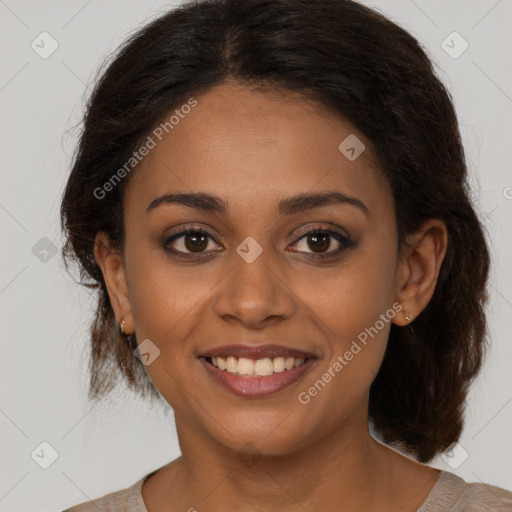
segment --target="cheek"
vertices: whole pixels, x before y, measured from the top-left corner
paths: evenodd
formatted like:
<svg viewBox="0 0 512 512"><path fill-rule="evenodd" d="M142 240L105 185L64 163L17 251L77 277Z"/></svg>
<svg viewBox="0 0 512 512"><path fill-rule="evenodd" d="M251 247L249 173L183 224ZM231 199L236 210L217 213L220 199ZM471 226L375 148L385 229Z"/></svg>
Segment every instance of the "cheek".
<svg viewBox="0 0 512 512"><path fill-rule="evenodd" d="M379 319L381 314L385 314L392 306L394 298L394 277L395 261L393 253L375 241L368 242L352 255L342 264L325 275L317 274L314 279L306 274L296 281L301 288L297 292L312 311L318 325L323 331L333 350L341 351L350 346L350 341L375 324ZM379 321L379 330L384 330L384 339L389 328L388 322L385 329Z"/></svg>
<svg viewBox="0 0 512 512"><path fill-rule="evenodd" d="M329 280L320 281L314 286L309 283L310 295L302 294L315 320L327 343L328 348L325 359L319 361L318 370L300 391L304 394L298 397L300 404L314 403L321 409L343 411L352 409L366 394L378 371L385 353L391 322L397 313L393 307L394 295L394 277L395 259L393 251L382 246L376 242L361 248L356 257L347 259L347 263L339 267ZM303 285L305 291L307 284L304 279Z"/></svg>
<svg viewBox="0 0 512 512"><path fill-rule="evenodd" d="M145 262L138 265L135 269L136 278L130 291L131 295L133 316L139 344L148 339L156 346L158 355L145 369L150 378L166 400L177 412L187 415L196 407L187 390L194 388L195 371L193 366L199 363L186 343L198 325L198 314L201 314L208 288L206 281L190 271L182 271L162 262L160 258L146 258Z"/></svg>
<svg viewBox="0 0 512 512"><path fill-rule="evenodd" d="M209 288L213 286L204 275L189 268L185 270L169 263L161 252L138 248L132 253L130 295L134 321L139 344L148 338L157 348L158 357L145 368L154 383L171 405L176 406L175 400L184 394L180 391L180 383L193 379L192 365L197 363L194 353L185 345L199 324L198 315L203 315Z"/></svg>
<svg viewBox="0 0 512 512"><path fill-rule="evenodd" d="M194 316L201 305L208 290L212 286L206 273L199 267L173 264L161 248L152 248L141 244L132 248L131 259L127 264L130 270L130 294L133 314L138 336L153 337L161 342L170 338L176 338L175 332L188 322L187 316Z"/></svg>

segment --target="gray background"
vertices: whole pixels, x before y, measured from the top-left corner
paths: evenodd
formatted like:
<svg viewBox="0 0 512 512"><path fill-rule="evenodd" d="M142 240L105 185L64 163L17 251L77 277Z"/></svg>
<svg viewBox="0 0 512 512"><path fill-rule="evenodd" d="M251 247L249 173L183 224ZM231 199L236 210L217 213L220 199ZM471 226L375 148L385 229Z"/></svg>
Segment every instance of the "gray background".
<svg viewBox="0 0 512 512"><path fill-rule="evenodd" d="M55 250L63 245L58 223L59 199L68 173L83 102L103 57L116 48L126 35L173 3L169 2L122 0L38 1L0 0L1 69L0 73L1 149L0 224L2 242L0 276L1 347L0 426L1 436L0 511L54 511L129 486L144 475L180 455L172 415L153 410L130 394L114 396L93 410L85 399L87 327L94 305L89 295L66 274ZM460 445L446 460L439 458L431 465L454 472L469 481L481 481L512 489L512 345L510 341L512 310L512 272L509 266L512 240L511 106L511 0L377 0L363 2L381 10L418 38L436 64L455 101L472 176L475 198L492 242L493 265L489 311L491 350L484 369L468 397L467 421ZM39 36L46 30L58 44L57 51L43 59L31 46L34 40L40 53L51 49L50 36ZM59 456L46 470L39 466L50 461L51 449L39 446L46 440ZM451 33L458 32L469 45L463 54L464 41Z"/></svg>

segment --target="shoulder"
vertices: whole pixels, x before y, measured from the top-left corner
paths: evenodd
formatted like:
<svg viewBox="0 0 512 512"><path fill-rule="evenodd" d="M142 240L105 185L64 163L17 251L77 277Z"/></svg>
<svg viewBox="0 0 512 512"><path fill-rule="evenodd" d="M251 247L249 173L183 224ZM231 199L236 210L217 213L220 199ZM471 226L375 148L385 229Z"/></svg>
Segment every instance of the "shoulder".
<svg viewBox="0 0 512 512"><path fill-rule="evenodd" d="M479 483L465 483L465 487L459 501L461 506L460 510L465 512L504 511L512 512L512 492L506 490L489 484Z"/></svg>
<svg viewBox="0 0 512 512"><path fill-rule="evenodd" d="M84 502L66 509L62 512L98 512L99 509L102 512L123 512L127 511L148 512L143 504L141 497L141 488L144 481L150 475L146 475L129 487L110 493L98 498Z"/></svg>
<svg viewBox="0 0 512 512"><path fill-rule="evenodd" d="M438 481L424 503L416 512L432 512L440 510L455 512L512 512L512 492L489 484L481 483L468 483L460 477L452 473L446 471L442 471Z"/></svg>

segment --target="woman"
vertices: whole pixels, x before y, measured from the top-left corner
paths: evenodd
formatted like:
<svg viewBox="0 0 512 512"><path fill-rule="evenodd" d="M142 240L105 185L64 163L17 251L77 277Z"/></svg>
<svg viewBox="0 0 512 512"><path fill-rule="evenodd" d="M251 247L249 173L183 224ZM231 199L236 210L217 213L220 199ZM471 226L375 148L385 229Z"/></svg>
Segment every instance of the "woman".
<svg viewBox="0 0 512 512"><path fill-rule="evenodd" d="M454 474L424 465L458 439L463 425L463 407L468 388L482 365L486 325L484 312L489 256L482 228L470 202L463 149L451 100L417 41L391 21L352 0L204 0L186 4L163 15L133 36L105 70L88 104L82 136L62 203L62 223L67 236L66 261L78 261L83 281L98 288L98 310L91 330L90 399L101 399L122 376L131 388L173 407L182 457L146 475L132 486L67 510L216 511L349 511L511 510L512 493L486 484L468 484Z"/></svg>

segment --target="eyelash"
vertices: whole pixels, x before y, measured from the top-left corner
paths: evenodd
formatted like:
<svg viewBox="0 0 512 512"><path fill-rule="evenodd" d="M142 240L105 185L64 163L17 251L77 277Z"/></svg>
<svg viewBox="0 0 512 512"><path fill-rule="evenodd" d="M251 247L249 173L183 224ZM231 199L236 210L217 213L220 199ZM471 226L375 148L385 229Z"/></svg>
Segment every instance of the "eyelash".
<svg viewBox="0 0 512 512"><path fill-rule="evenodd" d="M314 259L323 259L332 258L347 249L353 246L354 244L349 238L336 231L324 228L313 228L303 233L302 232L293 245L310 235L329 235L340 243L340 247L337 250L322 254L312 253L306 253L310 257ZM177 251L169 248L168 245L174 241L189 234L197 234L206 236L218 244L214 237L212 237L208 231L198 228L189 227L165 239L163 246L164 250L180 258L187 259L196 259L206 253L186 253L182 251ZM302 251L294 251L298 252Z"/></svg>

